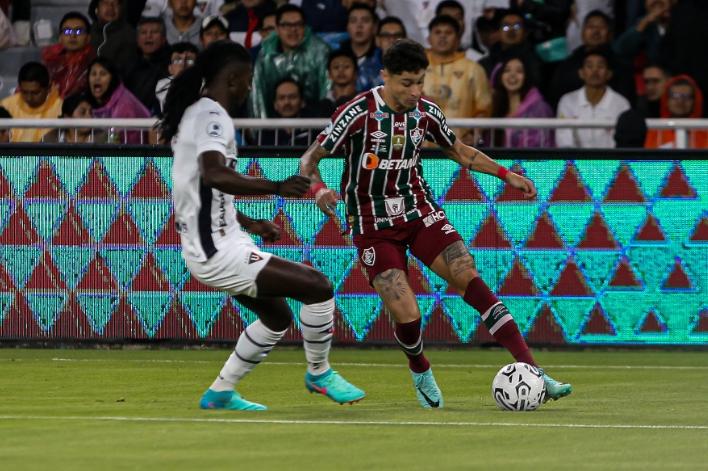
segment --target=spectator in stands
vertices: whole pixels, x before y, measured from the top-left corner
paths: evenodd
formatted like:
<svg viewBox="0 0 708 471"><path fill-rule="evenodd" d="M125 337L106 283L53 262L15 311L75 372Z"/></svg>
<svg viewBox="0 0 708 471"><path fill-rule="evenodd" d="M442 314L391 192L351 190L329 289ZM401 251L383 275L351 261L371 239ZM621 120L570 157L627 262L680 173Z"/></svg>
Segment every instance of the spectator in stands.
<svg viewBox="0 0 708 471"><path fill-rule="evenodd" d="M407 33L404 24L399 18L388 16L381 20L378 25L376 40L376 45L381 51L382 58L385 53L393 44L396 40L407 38Z"/></svg>
<svg viewBox="0 0 708 471"><path fill-rule="evenodd" d="M225 15L233 40L242 44L248 49L260 44L261 38L257 33L259 24L267 14L275 13L276 7L274 0L242 0L235 8Z"/></svg>
<svg viewBox="0 0 708 471"><path fill-rule="evenodd" d="M17 39L14 28L2 10L0 10L0 50L6 49L15 46L17 42Z"/></svg>
<svg viewBox="0 0 708 471"><path fill-rule="evenodd" d="M123 19L122 10L124 0L91 0L88 13L93 21L91 28L91 44L97 56L106 58L123 74L128 73L137 59L137 44L135 30Z"/></svg>
<svg viewBox="0 0 708 471"><path fill-rule="evenodd" d="M330 117L339 106L354 98L357 92L357 67L356 58L351 52L339 49L330 53L328 60L328 73L331 84L330 89L326 97L317 104L314 108L313 116L321 117Z"/></svg>
<svg viewBox="0 0 708 471"><path fill-rule="evenodd" d="M106 58L98 57L91 64L89 68L89 91L88 95L93 109L93 115L97 118L145 118L150 117L150 113L147 109L122 83L117 69ZM119 130L115 137L109 134L108 142L119 142L132 144L147 143L146 135L140 131L129 131Z"/></svg>
<svg viewBox="0 0 708 471"><path fill-rule="evenodd" d="M56 128L44 135L43 142L48 143L106 143L106 135L105 131L88 128ZM92 109L90 101L87 95L83 91L69 96L63 102L60 118L88 119L93 117Z"/></svg>
<svg viewBox="0 0 708 471"><path fill-rule="evenodd" d="M172 11L172 16L166 15L164 17L166 28L167 43L172 44L180 42L191 42L200 48L200 32L201 24L194 12L196 3L196 0L169 0L169 5Z"/></svg>
<svg viewBox="0 0 708 471"><path fill-rule="evenodd" d="M666 83L670 75L663 67L657 64L649 64L644 69L642 73L642 78L644 85L644 94L639 96L636 103L636 109L646 118L660 118L660 106L661 98L664 93Z"/></svg>
<svg viewBox="0 0 708 471"><path fill-rule="evenodd" d="M582 37L582 45L576 48L569 57L559 63L550 82L545 94L551 106L555 106L562 95L581 87L583 83L577 72L582 66L585 57L590 50L609 47L612 38L611 19L607 14L599 10L595 10L588 13L583 22L581 37ZM625 64L620 63L611 51L602 54L609 54L614 69L610 86L629 100L633 101L635 94L635 86L631 69Z"/></svg>
<svg viewBox="0 0 708 471"><path fill-rule="evenodd" d="M157 82L168 75L168 67L170 60L170 49L166 42L165 25L162 19L157 17L142 18L138 24L137 31L137 39L140 56L125 78L125 85L142 103L155 116L160 110L159 103L155 93Z"/></svg>
<svg viewBox="0 0 708 471"><path fill-rule="evenodd" d="M493 87L492 118L550 118L554 116L553 111L526 73L523 61L519 58L510 58L502 64L496 76L492 78ZM554 147L555 143L552 129L534 128L532 129L507 129L495 131L493 140L489 143L498 146L518 148L541 147Z"/></svg>
<svg viewBox="0 0 708 471"><path fill-rule="evenodd" d="M348 8L352 1L342 0L300 0L300 5L305 15L308 20L308 24L314 33L341 32L346 31L348 20ZM289 3L298 3L296 0Z"/></svg>
<svg viewBox="0 0 708 471"><path fill-rule="evenodd" d="M540 78L540 63L532 44L527 41L527 29L525 21L522 15L512 9L504 14L501 18L499 29L499 42L491 48L488 55L481 59L479 63L483 66L488 76L492 75L497 67L511 57L521 57L526 65L526 74L536 83Z"/></svg>
<svg viewBox="0 0 708 471"><path fill-rule="evenodd" d="M275 32L276 26L276 18L275 9L271 12L266 14L259 20L258 27L258 37L259 35L258 43L249 50L254 63L255 62L261 49L262 42Z"/></svg>
<svg viewBox="0 0 708 471"><path fill-rule="evenodd" d="M613 49L620 59L631 64L641 52L645 52L647 58L652 62L658 61L660 43L667 30L671 14L671 9L676 0L645 0L647 14L639 20L636 24L629 28L617 38L613 45Z"/></svg>
<svg viewBox="0 0 708 471"><path fill-rule="evenodd" d="M438 16L429 23L429 40L431 47L427 52L429 63L424 84L423 93L435 101L448 118L489 117L491 104L491 96L485 71L479 64L465 57L465 52L459 51L460 41L460 29L459 22L449 16ZM476 133L469 129L455 129L456 135L461 137L464 142L473 143L476 139Z"/></svg>
<svg viewBox="0 0 708 471"><path fill-rule="evenodd" d="M367 4L358 2L352 4L348 13L347 30L350 39L341 43L340 49L351 52L357 59L358 70L357 77L357 88L359 92L367 90L383 83L381 78L382 58L381 51L376 45L376 37L378 18L374 9Z"/></svg>
<svg viewBox="0 0 708 471"><path fill-rule="evenodd" d="M470 54L475 56L479 56L479 60L488 55L492 48L499 43L500 35L500 27L501 19L505 11L501 9L493 9L492 14L480 16L475 20L474 27L474 32L471 49L474 49Z"/></svg>
<svg viewBox="0 0 708 471"><path fill-rule="evenodd" d="M263 44L255 65L250 100L250 112L253 117L265 118L274 116L273 104L276 84L284 77L289 76L301 85L306 103L315 103L325 97L328 89L328 80L325 57L329 54L329 47L313 34L306 25L304 16L301 9L295 5L285 4L278 8L276 15L276 35L271 35Z"/></svg>
<svg viewBox="0 0 708 471"><path fill-rule="evenodd" d="M206 48L210 44L215 41L228 39L229 35L229 23L223 16L208 16L201 19L200 40L202 48Z"/></svg>
<svg viewBox="0 0 708 471"><path fill-rule="evenodd" d="M174 44L171 49L171 59L168 68L169 76L161 79L157 83L155 93L160 105L160 110L162 110L166 96L173 78L187 68L193 65L199 51L196 46L191 43L185 42Z"/></svg>
<svg viewBox="0 0 708 471"><path fill-rule="evenodd" d="M693 78L687 75L681 74L668 80L665 91L661 98L661 118L702 118L703 94ZM654 129L648 132L645 144L645 148L675 148L678 146L676 132L671 129L662 130ZM688 130L687 143L687 148L702 149L708 148L708 130L702 129Z"/></svg>
<svg viewBox="0 0 708 471"><path fill-rule="evenodd" d="M28 62L21 67L18 74L18 92L0 101L0 106L5 107L15 119L22 118L26 119L57 118L61 112L62 100L56 88L50 86L49 72L43 64L36 62ZM39 142L48 129L14 128L10 132L11 142Z"/></svg>
<svg viewBox="0 0 708 471"><path fill-rule="evenodd" d="M7 128L0 128L0 143L10 143L10 130ZM12 117L6 108L0 106L0 119L11 119Z"/></svg>
<svg viewBox="0 0 708 471"><path fill-rule="evenodd" d="M584 84L582 88L564 95L559 102L557 117L584 120L611 120L615 123L620 114L630 108L629 101L608 86L612 76L612 67L610 63L610 54L605 48L588 51L578 73ZM557 129L556 134L557 147L601 148L614 147L614 142L611 130L605 129Z"/></svg>
<svg viewBox="0 0 708 471"><path fill-rule="evenodd" d="M529 21L533 22L532 35L534 43L542 42L552 38L565 36L568 22L570 15L572 6L574 2L570 0L546 0L541 2L530 0L509 0L510 7L515 9L525 17ZM608 4L607 0L603 0Z"/></svg>
<svg viewBox="0 0 708 471"><path fill-rule="evenodd" d="M628 109L619 115L615 128L614 137L615 143L617 148L640 148L644 147L647 134L647 127L644 115L633 109Z"/></svg>
<svg viewBox="0 0 708 471"><path fill-rule="evenodd" d="M298 82L291 78L285 77L276 84L273 107L275 111L275 117L291 119L303 116L303 110L305 103L302 98L302 88ZM314 137L317 132L306 129L284 129L272 129L262 130L258 145L265 145L290 146L292 145L301 146L307 146L310 142L310 137Z"/></svg>
<svg viewBox="0 0 708 471"><path fill-rule="evenodd" d="M95 56L95 52L90 43L89 29L90 25L88 19L80 13L71 11L61 19L59 29L59 40L57 44L45 47L42 51L42 60L49 71L51 80L57 88L63 98L86 88L88 65Z"/></svg>

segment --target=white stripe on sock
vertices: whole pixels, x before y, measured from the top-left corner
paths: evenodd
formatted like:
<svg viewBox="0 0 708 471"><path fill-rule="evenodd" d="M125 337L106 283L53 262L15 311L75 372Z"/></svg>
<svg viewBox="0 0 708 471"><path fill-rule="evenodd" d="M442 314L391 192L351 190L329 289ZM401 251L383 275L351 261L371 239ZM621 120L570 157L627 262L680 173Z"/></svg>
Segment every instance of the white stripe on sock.
<svg viewBox="0 0 708 471"><path fill-rule="evenodd" d="M335 305L333 298L323 302L307 305L303 305L300 311L300 323L304 346L305 353L308 364L308 372L314 375L321 374L327 371L330 367L328 357L334 330L334 316L333 316Z"/></svg>

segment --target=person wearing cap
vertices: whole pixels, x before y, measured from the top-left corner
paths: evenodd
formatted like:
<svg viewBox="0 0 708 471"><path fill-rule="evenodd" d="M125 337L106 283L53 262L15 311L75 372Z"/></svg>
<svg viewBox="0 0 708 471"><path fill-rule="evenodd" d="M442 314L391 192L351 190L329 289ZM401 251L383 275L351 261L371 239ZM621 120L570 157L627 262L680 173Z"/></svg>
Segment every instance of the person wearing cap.
<svg viewBox="0 0 708 471"><path fill-rule="evenodd" d="M222 16L215 15L204 17L201 22L200 36L200 40L202 48L206 48L210 44L215 41L228 39L229 35L229 22Z"/></svg>
<svg viewBox="0 0 708 471"><path fill-rule="evenodd" d="M201 47L200 39L201 25L200 19L195 15L194 11L196 4L196 0L169 0L169 5L172 11L172 15L162 15L165 22L167 42L171 44L182 42L190 42L194 44L198 47Z"/></svg>

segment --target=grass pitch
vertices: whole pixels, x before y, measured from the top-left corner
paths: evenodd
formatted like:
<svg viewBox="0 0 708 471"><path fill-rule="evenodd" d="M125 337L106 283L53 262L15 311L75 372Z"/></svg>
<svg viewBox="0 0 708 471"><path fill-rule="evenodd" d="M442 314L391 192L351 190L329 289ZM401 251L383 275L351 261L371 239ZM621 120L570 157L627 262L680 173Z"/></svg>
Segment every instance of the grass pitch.
<svg viewBox="0 0 708 471"><path fill-rule="evenodd" d="M150 469L187 470L227 469L250 470L364 470L397 469L413 470L488 469L511 466L527 469L706 469L708 458L708 355L704 352L644 351L536 352L537 359L557 379L574 383L574 393L568 398L548 403L536 412L514 413L497 410L490 392L491 381L498 368L512 360L502 350L428 350L428 354L445 397L445 410L424 410L418 406L402 353L395 350L334 350L332 362L343 375L367 391L367 399L353 406L340 406L323 397L308 394L303 386L304 356L300 349L276 349L238 388L244 397L269 405L268 412L248 413L198 410L197 401L230 353L226 350L0 350L0 468L4 470Z"/></svg>

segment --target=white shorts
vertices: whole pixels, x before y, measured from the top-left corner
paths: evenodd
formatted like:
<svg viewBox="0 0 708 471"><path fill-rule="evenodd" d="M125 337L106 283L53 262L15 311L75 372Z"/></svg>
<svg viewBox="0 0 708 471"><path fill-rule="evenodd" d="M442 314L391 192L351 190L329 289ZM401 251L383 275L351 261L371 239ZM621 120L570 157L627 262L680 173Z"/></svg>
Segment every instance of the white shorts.
<svg viewBox="0 0 708 471"><path fill-rule="evenodd" d="M251 297L257 297L256 279L261 270L265 267L272 255L259 249L248 235L244 234L236 237L232 236L214 240L218 252L205 262L199 262L187 259L186 264L193 276L199 281L213 288L221 290L233 295L245 295Z"/></svg>

